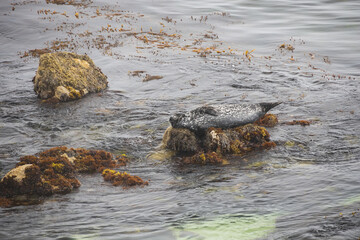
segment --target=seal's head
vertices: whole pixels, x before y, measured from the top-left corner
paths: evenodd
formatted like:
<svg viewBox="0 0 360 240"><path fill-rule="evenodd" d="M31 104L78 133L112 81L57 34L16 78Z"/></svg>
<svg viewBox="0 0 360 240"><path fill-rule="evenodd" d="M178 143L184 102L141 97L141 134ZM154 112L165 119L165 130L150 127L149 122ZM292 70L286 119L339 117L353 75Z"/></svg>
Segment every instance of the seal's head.
<svg viewBox="0 0 360 240"><path fill-rule="evenodd" d="M178 113L173 116L171 116L169 120L173 128L180 128L180 123L181 121L185 115L185 114Z"/></svg>
<svg viewBox="0 0 360 240"><path fill-rule="evenodd" d="M264 113L268 112L269 110L278 105L282 103L283 102L275 102L273 103L260 103L261 106Z"/></svg>

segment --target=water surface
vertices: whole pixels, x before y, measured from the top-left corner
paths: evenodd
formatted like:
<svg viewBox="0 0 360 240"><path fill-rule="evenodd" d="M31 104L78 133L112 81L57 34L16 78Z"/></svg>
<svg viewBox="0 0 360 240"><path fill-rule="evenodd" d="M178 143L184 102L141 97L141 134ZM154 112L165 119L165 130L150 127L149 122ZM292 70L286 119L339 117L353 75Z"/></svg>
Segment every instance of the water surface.
<svg viewBox="0 0 360 240"><path fill-rule="evenodd" d="M81 188L69 195L55 195L39 205L14 207L0 210L0 239L212 239L305 239L358 239L360 235L360 182L358 176L360 170L359 89L360 47L360 3L356 1L224 1L104 1L83 1L81 5L64 5L48 4L44 1L1 1L0 6L0 166L1 176L14 167L19 157L61 145L107 150L115 154L126 153L135 158L125 170L151 182L148 187L123 190L104 182L99 174L80 176ZM277 144L277 148L241 157L232 157L226 166L181 166L172 159L159 160L149 157L159 146L170 115L180 111L186 111L206 103L262 102L263 101L283 101L284 103L272 111L279 116L280 124L268 130ZM79 101L53 105L43 103L34 95L32 79L38 66L38 57L22 57L28 50L48 48L52 46L82 54L87 53L109 78L109 89L101 94L94 94ZM296 119L312 120L312 124L306 127L281 124ZM163 76L162 79L143 82L145 74ZM278 48L282 43L294 46L294 51ZM135 77L128 71L147 71ZM252 55L244 54L253 50Z"/></svg>

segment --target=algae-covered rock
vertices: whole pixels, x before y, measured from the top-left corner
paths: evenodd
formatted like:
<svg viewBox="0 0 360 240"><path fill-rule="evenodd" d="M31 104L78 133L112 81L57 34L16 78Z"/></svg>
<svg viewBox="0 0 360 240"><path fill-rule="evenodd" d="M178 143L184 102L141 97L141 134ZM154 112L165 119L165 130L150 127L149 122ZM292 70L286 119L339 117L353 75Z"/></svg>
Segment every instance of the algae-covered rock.
<svg viewBox="0 0 360 240"><path fill-rule="evenodd" d="M0 206L10 206L14 204L19 196L23 196L27 197L34 196L48 196L59 193L63 194L71 192L74 189L80 187L80 183L76 176L78 172L90 173L95 172L101 172L106 168L112 168L125 165L128 161L125 155L115 159L111 153L101 150L88 150L81 148L74 149L62 146L52 148L34 155L25 156L20 158L15 168L8 172L0 181ZM20 204L26 204L25 200Z"/></svg>
<svg viewBox="0 0 360 240"><path fill-rule="evenodd" d="M196 134L188 129L182 128L176 128L168 127L164 134L162 144L167 148L173 150L177 152L195 152L200 151L201 147L200 146L200 141Z"/></svg>
<svg viewBox="0 0 360 240"><path fill-rule="evenodd" d="M68 163L63 159L48 159L48 160L38 164L27 164L21 165L13 169L7 174L3 178L0 183L0 188L1 196L9 198L19 195L27 195L48 196L57 193L67 193L80 186L80 182L75 178L74 171L70 163Z"/></svg>
<svg viewBox="0 0 360 240"><path fill-rule="evenodd" d="M87 55L78 55L74 53L62 52L57 52L53 53L47 53L40 56L39 66L35 77L34 78L34 89L39 98L44 99L55 99L59 101L67 101L81 98L89 93L98 92L105 89L108 85L107 78Z"/></svg>
<svg viewBox="0 0 360 240"><path fill-rule="evenodd" d="M230 154L242 155L255 150L262 149L268 149L277 145L274 142L270 141L270 136L267 130L262 126L267 126L271 127L276 125L278 121L276 115L270 114L266 114L265 116L253 124L248 124L234 128L224 129L211 127L202 133L197 133L184 128L177 128L169 127L164 134L162 143L165 148L172 150L179 154L185 154L186 156L182 158L183 163L210 164L224 163L223 155ZM193 154L190 157L189 154Z"/></svg>
<svg viewBox="0 0 360 240"><path fill-rule="evenodd" d="M270 141L270 135L264 127L252 124L247 124L247 125L235 128L226 129L210 128L206 131L204 136L198 136L187 129L168 128L163 137L163 143L165 147L180 153L216 152L218 155L229 154L243 154L258 149L269 148L277 145L274 142Z"/></svg>

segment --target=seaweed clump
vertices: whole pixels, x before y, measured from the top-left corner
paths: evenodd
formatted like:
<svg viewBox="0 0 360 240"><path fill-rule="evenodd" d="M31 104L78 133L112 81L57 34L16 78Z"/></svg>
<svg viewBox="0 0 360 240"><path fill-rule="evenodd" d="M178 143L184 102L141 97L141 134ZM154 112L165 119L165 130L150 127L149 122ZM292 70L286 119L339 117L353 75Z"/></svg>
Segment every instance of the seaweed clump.
<svg viewBox="0 0 360 240"><path fill-rule="evenodd" d="M260 126L269 127L273 127L278 124L278 119L276 115L272 114L265 114L265 115L254 123L255 124Z"/></svg>
<svg viewBox="0 0 360 240"><path fill-rule="evenodd" d="M121 172L110 169L105 169L102 173L102 175L105 181L108 181L112 183L112 185L117 186L123 186L123 188L126 188L138 186L144 186L149 184L148 181L143 181L140 177L133 175L128 174L130 173L125 172Z"/></svg>
<svg viewBox="0 0 360 240"><path fill-rule="evenodd" d="M226 163L226 160L224 159L215 152L211 152L205 153L201 152L203 153L198 153L188 157L186 157L183 159L183 163L188 164L198 164L202 165L213 164L222 164Z"/></svg>

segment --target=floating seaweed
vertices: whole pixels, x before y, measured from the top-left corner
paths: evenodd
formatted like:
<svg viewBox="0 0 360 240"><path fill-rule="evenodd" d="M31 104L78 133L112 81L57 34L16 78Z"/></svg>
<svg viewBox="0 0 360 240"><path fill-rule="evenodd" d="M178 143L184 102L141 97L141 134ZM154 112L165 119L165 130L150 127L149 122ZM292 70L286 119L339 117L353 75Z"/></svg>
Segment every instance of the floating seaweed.
<svg viewBox="0 0 360 240"><path fill-rule="evenodd" d="M278 124L278 119L276 115L272 114L265 114L264 116L255 122L255 124L259 125L260 126L269 127L273 127Z"/></svg>
<svg viewBox="0 0 360 240"><path fill-rule="evenodd" d="M286 122L284 123L287 125L296 125L307 126L311 124L311 121L305 120L292 120L294 121Z"/></svg>

